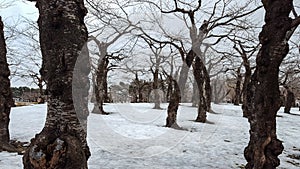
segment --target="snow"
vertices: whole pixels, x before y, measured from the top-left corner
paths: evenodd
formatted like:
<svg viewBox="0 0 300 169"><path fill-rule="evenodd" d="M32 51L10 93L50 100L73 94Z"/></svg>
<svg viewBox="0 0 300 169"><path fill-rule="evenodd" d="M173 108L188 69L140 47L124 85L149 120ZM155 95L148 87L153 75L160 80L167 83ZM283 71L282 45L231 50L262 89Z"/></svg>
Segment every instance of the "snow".
<svg viewBox="0 0 300 169"><path fill-rule="evenodd" d="M216 168L224 169L227 168L240 168L246 164L243 154L244 149L248 142L249 138L249 125L246 119L242 117L242 112L241 107L228 104L212 105L213 109L217 114L208 113L208 119L209 123L202 124L193 122L196 117L197 109L187 104L181 104L178 113L178 124L185 130L176 130L164 127L167 111L166 113L167 104L162 104L162 110L152 110L153 104L144 103L134 104L127 103L119 104L106 104L104 108L111 115L106 115L90 114L88 121L88 141L92 155L89 160L89 169L122 169L131 168L160 169L183 169ZM278 123L278 136L283 142L285 149L282 155L280 155L281 162L280 169L292 169L300 168L300 160L290 158L291 155L300 155L299 128L300 113L297 108L293 108L291 112L297 115L285 114L281 108L279 112ZM46 104L12 108L10 128L11 138L23 141L28 141L43 128L46 115ZM0 152L0 169L17 169L22 168L22 156L15 153Z"/></svg>

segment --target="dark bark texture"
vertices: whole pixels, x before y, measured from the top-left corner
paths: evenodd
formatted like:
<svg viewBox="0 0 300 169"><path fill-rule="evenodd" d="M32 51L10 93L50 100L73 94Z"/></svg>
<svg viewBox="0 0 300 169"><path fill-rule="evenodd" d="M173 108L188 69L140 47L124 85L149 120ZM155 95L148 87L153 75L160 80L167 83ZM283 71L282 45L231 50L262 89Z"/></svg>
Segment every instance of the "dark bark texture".
<svg viewBox="0 0 300 169"><path fill-rule="evenodd" d="M168 87L171 89L171 94L169 103L167 113L168 111L168 115L166 121L166 127L168 127L176 129L180 129L176 121L177 121L177 111L179 106L180 100L180 89L178 84L176 80L174 80L170 75L169 78L169 85L172 85Z"/></svg>
<svg viewBox="0 0 300 169"><path fill-rule="evenodd" d="M48 168L65 169L87 169L87 161L90 155L89 148L86 141L86 132L84 127L79 121L78 117L87 117L81 114L85 110L79 111L75 111L72 93L73 71L79 54L87 40L87 29L84 23L84 17L87 11L82 0L39 0L36 5L40 13L38 21L43 62L42 66L41 73L47 83L47 88L49 97L48 104L47 118L43 130L32 139L29 147L26 151L23 158L23 164L25 169L44 169Z"/></svg>
<svg viewBox="0 0 300 169"><path fill-rule="evenodd" d="M7 53L5 40L4 35L4 30L3 32L4 27L1 16L0 17L0 151L4 150L7 151L14 151L13 147L9 144L10 137L9 132L9 128L10 114L11 106L13 105L12 94L10 87L10 79L9 81L10 72L7 61L6 55Z"/></svg>
<svg viewBox="0 0 300 169"><path fill-rule="evenodd" d="M262 2L266 11L265 18L265 24L262 31L259 36L259 39L262 46L257 56L256 60L257 66L255 71L251 78L251 82L248 86L247 97L247 103L244 108L249 112L248 116L248 120L250 124L250 140L248 145L245 149L244 154L247 161L246 169L273 169L280 165L280 161L278 157L283 152L283 146L281 141L277 138L276 131L276 114L280 107L279 86L278 81L279 67L282 61L287 54L289 50L287 35L291 29L292 20L289 16L293 6L292 0L262 0Z"/></svg>
<svg viewBox="0 0 300 169"><path fill-rule="evenodd" d="M203 63L199 57L196 57L195 62L194 66L193 64L194 75L198 88L199 95L198 111L198 115L196 119L196 122L200 122L205 123L206 121L206 116L207 118L206 112L210 109L208 109L206 101L207 101L206 97L205 96L205 91L203 90L206 90L205 79L203 70L204 68L202 67L205 67Z"/></svg>
<svg viewBox="0 0 300 169"><path fill-rule="evenodd" d="M98 67L96 73L96 83L94 86L96 101L92 113L98 114L102 114L107 115L108 113L104 111L103 105L105 100L105 96L107 92L107 68L109 61L106 57L104 57L99 59Z"/></svg>

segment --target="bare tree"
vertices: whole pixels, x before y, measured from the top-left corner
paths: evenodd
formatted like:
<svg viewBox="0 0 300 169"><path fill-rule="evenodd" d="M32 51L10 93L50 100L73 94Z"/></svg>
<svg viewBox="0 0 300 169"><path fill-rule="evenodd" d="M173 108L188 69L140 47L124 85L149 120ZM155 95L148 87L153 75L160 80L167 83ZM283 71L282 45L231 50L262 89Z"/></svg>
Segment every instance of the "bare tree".
<svg viewBox="0 0 300 169"><path fill-rule="evenodd" d="M248 84L250 83L253 66L251 66L251 61L250 59L257 53L260 46L260 44L254 44L257 40L253 37L255 34L254 30L250 31L249 32L249 27L248 29L244 29L241 31L246 33L246 37L244 37L240 36L235 33L233 36L233 39L232 37L228 37L229 40L234 43L233 48L237 53L238 54L232 58L236 58L237 57L242 59L242 64L240 65L244 67L244 71L243 76L244 79L242 83L240 81L242 87L242 92L241 90L240 95L242 95L242 99L243 105L242 104L243 112L243 116L246 117L248 113L244 107L247 103L246 93L248 89ZM238 68L236 72L237 76L237 77L241 76L242 75L241 68ZM241 81L243 79L239 79ZM238 82L238 78L237 79Z"/></svg>
<svg viewBox="0 0 300 169"><path fill-rule="evenodd" d="M87 23L91 29L89 39L96 44L98 52L92 52L97 55L95 68L93 75L93 79L95 79L94 91L96 99L95 105L94 106L93 113L102 114L109 114L104 111L103 104L106 99L107 101L107 76L109 69L109 64L110 60L116 60L120 61L125 58L120 55L113 56L114 54L119 52L109 52L108 49L112 47L119 40L128 34L134 29L133 24L130 19L126 11L127 4L120 3L118 0L111 1L110 3L104 3L101 1L91 1L87 1L89 12L91 14L89 18L91 22L87 22ZM111 5L115 5L119 8L110 8Z"/></svg>
<svg viewBox="0 0 300 169"><path fill-rule="evenodd" d="M43 130L32 139L29 147L23 157L24 169L39 168L62 168L69 169L74 168L87 169L87 161L90 155L89 148L86 139L86 132L84 126L80 123L78 118L87 119L86 113L87 107L82 107L76 111L72 94L74 88L72 87L74 67L79 54L87 40L87 29L84 23L84 18L87 12L82 0L69 0L57 1L39 0L36 5L40 13L38 21L43 62L42 67L42 75L48 83L47 88L49 96L47 118ZM83 93L82 97L85 97Z"/></svg>
<svg viewBox="0 0 300 169"><path fill-rule="evenodd" d="M140 36L148 45L152 53L153 55L154 53L154 58L151 57L150 59L151 65L152 63L150 70L153 76L153 84L152 89L154 93L154 109L161 109L160 104L160 100L161 100L159 92L160 83L159 82L159 74L160 68L162 65L162 63L166 62L166 60L170 57L168 56L164 56L163 54L163 50L166 46L167 45L163 43L159 43L157 47L154 43L154 42L151 41L151 39L147 39L146 37L142 36Z"/></svg>
<svg viewBox="0 0 300 169"><path fill-rule="evenodd" d="M282 141L277 138L276 131L276 114L280 107L278 75L279 75L279 66L288 53L289 49L288 41L296 29L300 22L300 17L297 16L293 6L293 0L263 0L262 2L266 12L265 15L265 24L259 36L259 39L262 46L259 51L256 60L257 65L250 82L247 93L247 103L245 106L248 116L248 120L250 124L250 140L248 145L245 149L244 154L247 162L246 169L259 168L263 168L267 169L276 168L280 163L278 156L282 153L283 149ZM294 19L290 18L289 16L292 10L296 18Z"/></svg>
<svg viewBox="0 0 300 169"><path fill-rule="evenodd" d="M23 17L18 24L11 25L7 27L9 32L13 32L16 37L12 42L18 47L18 51L14 51L9 55L19 62L17 64L13 63L14 67L12 68L14 69L13 78L19 80L26 81L26 83L30 83L30 85L35 84L39 89L39 102L42 103L44 102L44 89L46 86L45 80L41 75L39 71L42 66L42 59L39 41L38 26L36 22L27 18Z"/></svg>
<svg viewBox="0 0 300 169"><path fill-rule="evenodd" d="M167 111L166 127L168 127L176 129L181 129L181 128L177 123L177 112L179 105L181 99L180 88L177 82L174 77L176 77L178 73L178 69L175 73L174 70L175 63L174 61L174 57L172 54L171 59L168 63L170 67L170 71L169 75L165 70L166 69L162 69L163 73L167 76L168 86L167 92L168 92L167 96L169 99L169 103Z"/></svg>
<svg viewBox="0 0 300 169"><path fill-rule="evenodd" d="M189 31L191 45L191 49L195 56L190 60L194 60L194 58L198 57L202 60L197 60L197 65L202 65L201 68L205 69L193 74L199 76L195 78L199 78L200 72L203 73L203 77L201 80L204 82L198 83L199 93L199 97L204 97L201 99L205 99L205 111L197 111L204 113L211 110L210 99L211 101L211 96L210 77L207 70L205 56L202 50L203 47L210 46L214 45L220 42L220 40L228 35L228 33L223 35L221 34L217 35L213 33L213 30L224 27L229 26L234 26L238 27L238 25L235 21L248 15L258 10L260 7L253 9L247 9L244 7L242 7L238 10L234 9L235 13L230 12L226 13L226 9L230 6L230 2L222 1L217 1L214 5L210 14L207 20L204 20L200 26L198 26L199 23L196 18L197 15L200 11L201 5L201 1L189 4L181 1L173 0L172 5L168 5L163 3L158 3L150 1L145 1L156 7L164 14L175 14L173 15L181 14L184 21ZM213 42L209 44L205 43L205 39L208 39L211 38ZM200 120L202 122L206 121L206 115L201 115L202 118L205 118ZM217 12L220 8L221 5L221 13ZM248 4L244 5L247 6Z"/></svg>

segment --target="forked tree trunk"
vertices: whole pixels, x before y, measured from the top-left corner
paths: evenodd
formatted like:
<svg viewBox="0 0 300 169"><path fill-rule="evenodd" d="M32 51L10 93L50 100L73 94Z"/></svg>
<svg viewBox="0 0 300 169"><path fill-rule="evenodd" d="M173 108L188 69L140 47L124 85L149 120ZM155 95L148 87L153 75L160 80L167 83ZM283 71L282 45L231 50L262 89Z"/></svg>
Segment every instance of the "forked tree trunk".
<svg viewBox="0 0 300 169"><path fill-rule="evenodd" d="M205 91L204 83L205 83L203 70L202 66L205 66L201 63L201 59L198 57L196 57L195 62L194 66L193 64L194 75L198 88L199 96L198 111L198 115L195 121L205 123L206 121L206 114L207 110L208 110L206 101L205 96Z"/></svg>
<svg viewBox="0 0 300 169"><path fill-rule="evenodd" d="M26 151L23 157L24 168L27 169L61 168L66 169L87 169L87 161L90 155L89 148L86 141L86 132L83 124L80 123L78 117L86 121L87 116L84 112L87 107L81 107L75 111L74 103L72 95L73 89L72 84L74 67L80 52L87 40L87 30L84 21L84 17L87 11L82 0L39 0L36 5L39 10L40 15L38 21L40 36L40 41L43 59L41 74L45 79L47 83L47 88L49 96L47 116L43 130L32 139L29 147Z"/></svg>
<svg viewBox="0 0 300 169"><path fill-rule="evenodd" d="M251 81L248 88L247 95L247 105L245 105L248 112L248 120L250 124L250 140L248 145L245 149L244 154L247 162L246 169L273 169L280 165L280 161L278 157L283 152L283 146L281 141L277 138L276 131L276 114L280 107L280 96L278 80L279 68L282 61L289 51L288 41L289 37L287 35L290 31L292 27L292 20L289 16L293 6L293 0L262 0L262 2L266 11L265 18L265 24L262 31L259 36L259 39L262 46L257 56L256 60L257 66L255 71L251 78Z"/></svg>
<svg viewBox="0 0 300 169"><path fill-rule="evenodd" d="M9 81L10 72L8 66L6 55L7 53L4 35L3 29L4 27L1 16L0 17L0 151L4 150L7 151L15 151L15 148L9 144L10 139L9 130L10 113L11 107L13 104L12 93L10 87L10 79Z"/></svg>
<svg viewBox="0 0 300 169"><path fill-rule="evenodd" d="M193 51L191 49L186 56L185 60L183 60L183 62L180 73L178 83L180 89L181 99L183 99L183 102L186 97L185 91L187 79L188 77L188 73L193 61L195 57L195 55Z"/></svg>
<svg viewBox="0 0 300 169"><path fill-rule="evenodd" d="M105 87L107 87L106 80L106 74L108 62L108 58L104 57L99 60L98 67L96 73L96 83L94 86L95 95L96 101L94 104L94 108L92 111L92 113L99 114L103 114L107 115L108 113L104 111L103 104L104 104L105 96Z"/></svg>
<svg viewBox="0 0 300 169"><path fill-rule="evenodd" d="M168 89L173 89L170 94L171 94L169 103L167 113L168 111L168 115L166 121L166 127L168 127L176 129L180 129L180 128L177 123L177 111L179 106L180 100L180 89L178 84L176 80L174 80L170 75L169 78L169 85L172 85L168 87L170 88Z"/></svg>

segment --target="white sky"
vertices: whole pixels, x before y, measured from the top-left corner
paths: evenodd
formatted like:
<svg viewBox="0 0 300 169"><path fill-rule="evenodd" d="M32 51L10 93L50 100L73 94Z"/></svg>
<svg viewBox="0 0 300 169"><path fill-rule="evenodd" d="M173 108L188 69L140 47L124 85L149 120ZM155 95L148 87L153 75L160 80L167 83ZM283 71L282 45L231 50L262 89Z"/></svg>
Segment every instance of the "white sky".
<svg viewBox="0 0 300 169"><path fill-rule="evenodd" d="M18 1L13 1L13 5L7 8L3 9L0 8L0 16L2 17L5 24L13 25L22 19L22 17L24 17L29 18L33 20L37 20L38 16L38 10L35 6L35 3L33 2L24 2L20 0L16 0ZM11 86L13 87L26 86L37 88L38 87L30 83L26 80L22 80L19 78L13 78L11 82ZM4 0L5 3L13 0Z"/></svg>

